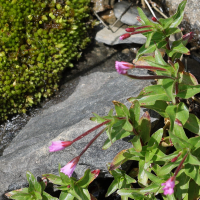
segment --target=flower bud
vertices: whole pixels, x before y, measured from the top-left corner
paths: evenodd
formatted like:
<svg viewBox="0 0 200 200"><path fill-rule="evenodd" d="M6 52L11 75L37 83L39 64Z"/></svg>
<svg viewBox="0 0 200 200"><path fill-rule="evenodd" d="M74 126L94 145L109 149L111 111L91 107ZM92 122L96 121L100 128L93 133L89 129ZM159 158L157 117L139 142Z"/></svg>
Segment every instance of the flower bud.
<svg viewBox="0 0 200 200"><path fill-rule="evenodd" d="M132 64L127 62L120 61L122 62L116 61L115 63L115 67L118 73L121 74L127 74L127 70L134 68L136 67Z"/></svg>
<svg viewBox="0 0 200 200"><path fill-rule="evenodd" d="M123 40L130 37L131 35L128 33L124 33L126 34L121 35L119 39L122 40Z"/></svg>
<svg viewBox="0 0 200 200"><path fill-rule="evenodd" d="M76 157L69 162L64 167L59 170L70 178L72 175L75 169L78 162L79 162L80 156L78 156Z"/></svg>
<svg viewBox="0 0 200 200"><path fill-rule="evenodd" d="M59 151L64 149L69 146L74 142L70 141L54 141L53 143L52 141L52 145L49 147L49 151L52 152Z"/></svg>
<svg viewBox="0 0 200 200"><path fill-rule="evenodd" d="M157 18L155 17L150 18L155 22L158 22Z"/></svg>
<svg viewBox="0 0 200 200"><path fill-rule="evenodd" d="M191 32L189 33L188 33L182 36L182 38L185 42L186 40L188 44L193 38L194 34L195 33Z"/></svg>
<svg viewBox="0 0 200 200"><path fill-rule="evenodd" d="M133 27L129 27L131 28L126 28L125 31L128 32L134 32L135 30L135 28Z"/></svg>

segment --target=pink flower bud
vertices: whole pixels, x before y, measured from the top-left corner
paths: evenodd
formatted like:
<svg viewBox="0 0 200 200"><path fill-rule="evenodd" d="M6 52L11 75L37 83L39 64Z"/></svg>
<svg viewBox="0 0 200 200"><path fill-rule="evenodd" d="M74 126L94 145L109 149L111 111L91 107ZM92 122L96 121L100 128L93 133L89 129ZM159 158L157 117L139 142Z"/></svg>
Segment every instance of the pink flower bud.
<svg viewBox="0 0 200 200"><path fill-rule="evenodd" d="M162 186L166 186L162 189L164 190L164 195L165 195L169 194L170 195L174 193L175 180L174 176L173 176L169 178L166 182L161 184Z"/></svg>
<svg viewBox="0 0 200 200"><path fill-rule="evenodd" d="M64 167L59 170L70 178L72 175L78 162L79 162L80 156L78 156L76 157L69 162Z"/></svg>
<svg viewBox="0 0 200 200"><path fill-rule="evenodd" d="M174 157L171 161L171 162L175 162L181 154L181 152L177 155L179 156Z"/></svg>
<svg viewBox="0 0 200 200"><path fill-rule="evenodd" d="M70 141L53 141L51 146L49 147L49 151L52 152L59 151L64 149L69 146L74 142Z"/></svg>
<svg viewBox="0 0 200 200"><path fill-rule="evenodd" d="M115 67L118 73L121 74L127 74L127 70L134 68L136 67L132 64L127 62L121 61L122 62L116 61L115 63Z"/></svg>
<svg viewBox="0 0 200 200"><path fill-rule="evenodd" d="M135 28L133 27L129 27L131 28L126 28L125 31L130 32L134 32L135 30Z"/></svg>
<svg viewBox="0 0 200 200"><path fill-rule="evenodd" d="M182 38L185 42L186 40L188 44L193 38L194 37L194 33L193 32L189 32L191 33L188 33L182 36Z"/></svg>
<svg viewBox="0 0 200 200"><path fill-rule="evenodd" d="M156 17L152 17L152 19L155 23L156 22L158 21Z"/></svg>
<svg viewBox="0 0 200 200"><path fill-rule="evenodd" d="M122 40L123 40L130 37L131 35L128 33L124 33L126 34L121 35L119 39Z"/></svg>

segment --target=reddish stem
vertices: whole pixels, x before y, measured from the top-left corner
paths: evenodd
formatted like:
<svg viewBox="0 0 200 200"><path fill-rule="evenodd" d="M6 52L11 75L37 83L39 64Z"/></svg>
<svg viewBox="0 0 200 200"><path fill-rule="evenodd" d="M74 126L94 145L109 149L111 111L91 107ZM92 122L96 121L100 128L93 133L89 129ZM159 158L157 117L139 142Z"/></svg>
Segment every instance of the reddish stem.
<svg viewBox="0 0 200 200"><path fill-rule="evenodd" d="M146 30L133 32L132 31L131 35L142 33L154 31L151 29L150 30Z"/></svg>
<svg viewBox="0 0 200 200"><path fill-rule="evenodd" d="M142 66L135 66L135 68L141 68L145 69L154 70L166 71L166 69L157 67L148 66L144 66L140 65Z"/></svg>
<svg viewBox="0 0 200 200"><path fill-rule="evenodd" d="M91 146L93 142L107 129L105 128L99 132L87 145L80 154L79 156L81 157L90 146L90 144Z"/></svg>
<svg viewBox="0 0 200 200"><path fill-rule="evenodd" d="M110 120L108 120L98 125L87 131L81 135L76 138L72 141L73 143L81 139L90 133L94 131L104 125L110 122Z"/></svg>
<svg viewBox="0 0 200 200"><path fill-rule="evenodd" d="M148 26L142 26L135 28L135 30L140 29L153 27L150 25Z"/></svg>
<svg viewBox="0 0 200 200"><path fill-rule="evenodd" d="M188 152L184 157L183 159L179 165L176 169L174 175L175 178L182 167L183 164L185 160L188 155Z"/></svg>
<svg viewBox="0 0 200 200"><path fill-rule="evenodd" d="M175 79L175 78L167 76L161 76L157 75L149 76L137 76L133 75L125 74L127 76L134 79L148 80L153 79L165 79L166 78Z"/></svg>

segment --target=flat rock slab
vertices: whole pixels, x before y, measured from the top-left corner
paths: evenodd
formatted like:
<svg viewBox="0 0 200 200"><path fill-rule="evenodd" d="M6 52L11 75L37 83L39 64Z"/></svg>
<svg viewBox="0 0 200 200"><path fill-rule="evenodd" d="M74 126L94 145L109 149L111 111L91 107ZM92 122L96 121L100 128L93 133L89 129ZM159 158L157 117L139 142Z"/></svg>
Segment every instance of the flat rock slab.
<svg viewBox="0 0 200 200"><path fill-rule="evenodd" d="M137 6L131 6L123 16L121 18L122 13L131 5L131 3L124 1L117 3L114 5L114 13L116 17L117 18L119 19L120 17L120 21L124 23L124 24L131 25L136 25L140 26L141 24L141 23L137 21L136 17L139 15L137 10ZM152 15L150 11L146 9L144 10L143 10L147 17L151 19Z"/></svg>
<svg viewBox="0 0 200 200"><path fill-rule="evenodd" d="M119 37L127 32L125 30L127 27L127 25L123 25L122 23L118 23L118 26L116 26L112 27L113 32L105 27L97 33L95 39L99 42L101 42L109 45L126 44L126 43L129 44L133 43L140 44L144 44L146 41L146 37L141 34L132 35L132 36L124 40L120 40Z"/></svg>
<svg viewBox="0 0 200 200"><path fill-rule="evenodd" d="M58 174L58 162L62 166L66 165L69 161L79 154L96 133L91 134L64 150L59 152L50 153L48 149L52 141L59 140L72 140L81 134L97 124L88 119L93 116L92 112L98 113L100 115L106 115L111 108L113 108L112 100L120 101L128 104L126 99L131 96L137 96L143 87L150 85L150 81L132 80L115 72L109 73L96 72L86 76L82 77L73 94L61 102L48 108L36 117L31 118L27 125L22 130L13 140L0 158L0 194L4 193L8 190L12 190L23 186L27 183L25 175L27 170L31 171L36 177L46 173ZM111 162L117 152L130 147L133 146L125 140L118 141L112 145L110 149L103 151L101 148L107 137L105 132L88 150L81 158L73 176L80 178L83 174L85 169L89 168L92 170L101 169L105 176L109 174L106 168L106 163ZM146 71L136 69L133 74L141 75L143 74L147 75Z"/></svg>

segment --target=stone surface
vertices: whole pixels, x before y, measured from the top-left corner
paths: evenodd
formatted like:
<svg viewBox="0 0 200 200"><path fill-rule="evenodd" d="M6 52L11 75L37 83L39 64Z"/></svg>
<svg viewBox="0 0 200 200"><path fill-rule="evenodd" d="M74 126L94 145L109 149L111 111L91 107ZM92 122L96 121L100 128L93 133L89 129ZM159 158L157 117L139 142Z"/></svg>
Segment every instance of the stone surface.
<svg viewBox="0 0 200 200"><path fill-rule="evenodd" d="M94 3L93 8L97 13L100 12L101 12L107 9L113 8L115 1L116 0L91 0L92 3Z"/></svg>
<svg viewBox="0 0 200 200"><path fill-rule="evenodd" d="M192 31L196 33L195 40L195 42L193 42L193 45L196 45L196 42L199 46L200 42L199 38L200 34L200 1L198 0L188 0L186 5L185 10L184 19L180 26L185 28L185 32L189 32ZM182 1L183 0L175 0L177 1L171 0L166 0L166 7L168 7L169 12L170 16L174 14L175 14L176 10L177 10L178 6Z"/></svg>
<svg viewBox="0 0 200 200"><path fill-rule="evenodd" d="M121 18L120 17L123 12L131 5L131 3L124 1L117 3L114 5L114 13L117 19L119 17L121 22L122 22L128 25L141 25L141 23L139 23L136 19L136 18L138 15L137 6L133 6L128 9L127 11ZM145 9L144 11L147 16L147 17L151 18L152 16L151 12L149 10Z"/></svg>
<svg viewBox="0 0 200 200"><path fill-rule="evenodd" d="M120 22L119 22L115 25L117 26L112 27L113 32L105 27L97 33L95 39L99 42L101 42L109 45L126 44L124 43L132 44L130 43L144 44L146 41L146 37L141 34L132 35L132 36L124 40L120 40L119 37L122 35L126 33L125 28L127 28L127 25L124 25Z"/></svg>
<svg viewBox="0 0 200 200"><path fill-rule="evenodd" d="M124 76L120 75L115 72L109 73L96 72L89 75L81 77L79 82L74 92L67 98L63 101L46 109L36 117L31 118L27 125L22 130L13 140L9 147L5 149L3 156L0 157L0 194L3 194L7 190L12 190L24 185L26 182L25 174L27 170L31 171L35 176L40 176L45 173L53 173L57 174L58 162L63 166L73 158L78 155L81 151L91 139L94 134L85 138L62 151L61 152L49 153L48 148L52 141L57 140L72 140L85 131L96 125L96 123L90 121L88 118L92 116L92 112L96 112L100 115L105 115L113 106L111 101L116 100L127 103L126 99L131 96L136 96L140 92L142 88L150 84L150 81L131 80ZM74 176L81 177L85 169L89 168L93 170L99 168L105 175L109 175L106 169L106 163L111 162L116 153L123 149L131 147L131 144L123 140L118 141L109 149L105 151L101 150L102 145L107 137L105 132L88 150L81 158L79 163L75 171ZM146 74L146 71L140 70L134 70L134 74L140 75L142 74Z"/></svg>

